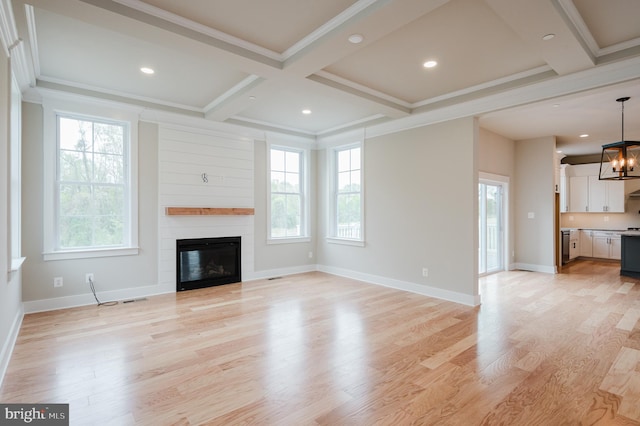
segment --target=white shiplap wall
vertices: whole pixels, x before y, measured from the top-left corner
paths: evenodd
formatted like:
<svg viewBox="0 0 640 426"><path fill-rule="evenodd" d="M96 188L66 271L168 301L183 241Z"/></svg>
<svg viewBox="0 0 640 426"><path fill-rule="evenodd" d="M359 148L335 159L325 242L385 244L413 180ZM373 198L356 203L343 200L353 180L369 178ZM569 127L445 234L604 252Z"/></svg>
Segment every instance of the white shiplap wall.
<svg viewBox="0 0 640 426"><path fill-rule="evenodd" d="M254 141L212 131L171 125L159 125L159 269L158 274L159 284L174 288L176 283L176 240L187 238L207 238L233 236L242 236L242 279L250 278L254 270L254 216L167 216L164 209L171 206L188 207L233 207L254 208ZM203 182L202 173L207 173L208 182Z"/></svg>

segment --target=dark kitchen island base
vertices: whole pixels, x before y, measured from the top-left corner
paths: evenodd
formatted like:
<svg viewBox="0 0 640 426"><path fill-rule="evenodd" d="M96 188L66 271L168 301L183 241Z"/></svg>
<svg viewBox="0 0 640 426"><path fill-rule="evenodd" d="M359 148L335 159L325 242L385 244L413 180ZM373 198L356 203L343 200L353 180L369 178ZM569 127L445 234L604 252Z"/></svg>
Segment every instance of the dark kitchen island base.
<svg viewBox="0 0 640 426"><path fill-rule="evenodd" d="M622 234L621 247L621 268L620 275L629 276L629 277L640 278L640 235L628 235Z"/></svg>

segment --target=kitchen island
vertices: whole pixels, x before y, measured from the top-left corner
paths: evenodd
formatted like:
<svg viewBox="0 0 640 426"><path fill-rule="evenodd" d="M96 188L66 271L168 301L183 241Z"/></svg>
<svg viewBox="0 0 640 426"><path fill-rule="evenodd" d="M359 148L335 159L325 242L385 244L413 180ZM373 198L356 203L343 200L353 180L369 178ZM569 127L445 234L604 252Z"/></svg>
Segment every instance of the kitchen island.
<svg viewBox="0 0 640 426"><path fill-rule="evenodd" d="M621 268L620 275L622 275L636 278L640 278L640 231L626 231L621 233Z"/></svg>

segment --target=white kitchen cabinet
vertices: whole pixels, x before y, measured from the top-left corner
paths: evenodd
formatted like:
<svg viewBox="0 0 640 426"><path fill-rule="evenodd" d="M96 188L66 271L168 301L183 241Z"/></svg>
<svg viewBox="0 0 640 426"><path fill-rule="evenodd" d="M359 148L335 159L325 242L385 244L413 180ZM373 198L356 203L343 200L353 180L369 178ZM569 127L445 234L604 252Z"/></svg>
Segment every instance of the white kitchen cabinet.
<svg viewBox="0 0 640 426"><path fill-rule="evenodd" d="M621 238L619 234L608 232L593 232L593 242L592 246L593 250L593 257L597 258L614 259L621 259Z"/></svg>
<svg viewBox="0 0 640 426"><path fill-rule="evenodd" d="M593 231L589 230L580 230L580 256L585 257L593 257L593 250L592 246L593 242Z"/></svg>
<svg viewBox="0 0 640 426"><path fill-rule="evenodd" d="M620 260L621 258L621 236L618 235L617 237L613 237L611 238L610 247L610 258Z"/></svg>
<svg viewBox="0 0 640 426"><path fill-rule="evenodd" d="M566 174L566 170L567 164L562 164L560 170L559 184L560 186L560 212L563 213L570 211L569 208L569 181L568 183L569 178Z"/></svg>
<svg viewBox="0 0 640 426"><path fill-rule="evenodd" d="M588 212L589 201L588 182L588 176L571 176L569 179L569 185L570 189L569 194L569 212Z"/></svg>
<svg viewBox="0 0 640 426"><path fill-rule="evenodd" d="M598 176L588 176L588 212L624 212L624 182L616 181L609 181L599 180Z"/></svg>
<svg viewBox="0 0 640 426"><path fill-rule="evenodd" d="M570 259L574 259L578 257L580 254L580 246L579 231L577 230L572 230L574 229L570 230L570 238L569 257Z"/></svg>

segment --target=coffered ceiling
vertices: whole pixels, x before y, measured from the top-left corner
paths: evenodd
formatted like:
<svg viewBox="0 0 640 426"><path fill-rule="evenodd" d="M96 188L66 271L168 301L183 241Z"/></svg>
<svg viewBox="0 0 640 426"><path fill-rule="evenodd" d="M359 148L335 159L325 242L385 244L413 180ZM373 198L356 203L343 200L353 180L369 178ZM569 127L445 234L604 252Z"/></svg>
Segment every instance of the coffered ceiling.
<svg viewBox="0 0 640 426"><path fill-rule="evenodd" d="M569 154L596 153L600 145L620 139L620 109L616 97L632 96L625 106L627 139L640 139L640 3L636 0L306 0L54 0L1 0L13 16L4 17L15 30L4 34L29 77L21 80L23 91L64 90L130 102L146 108L319 139L354 128L399 125L409 126L471 115L479 116L481 126L514 139L556 135L559 146ZM153 76L139 72L142 66L155 69ZM428 60L438 61L433 69L422 66ZM363 40L357 44L348 40L355 34ZM589 132L590 138L577 137Z"/></svg>

